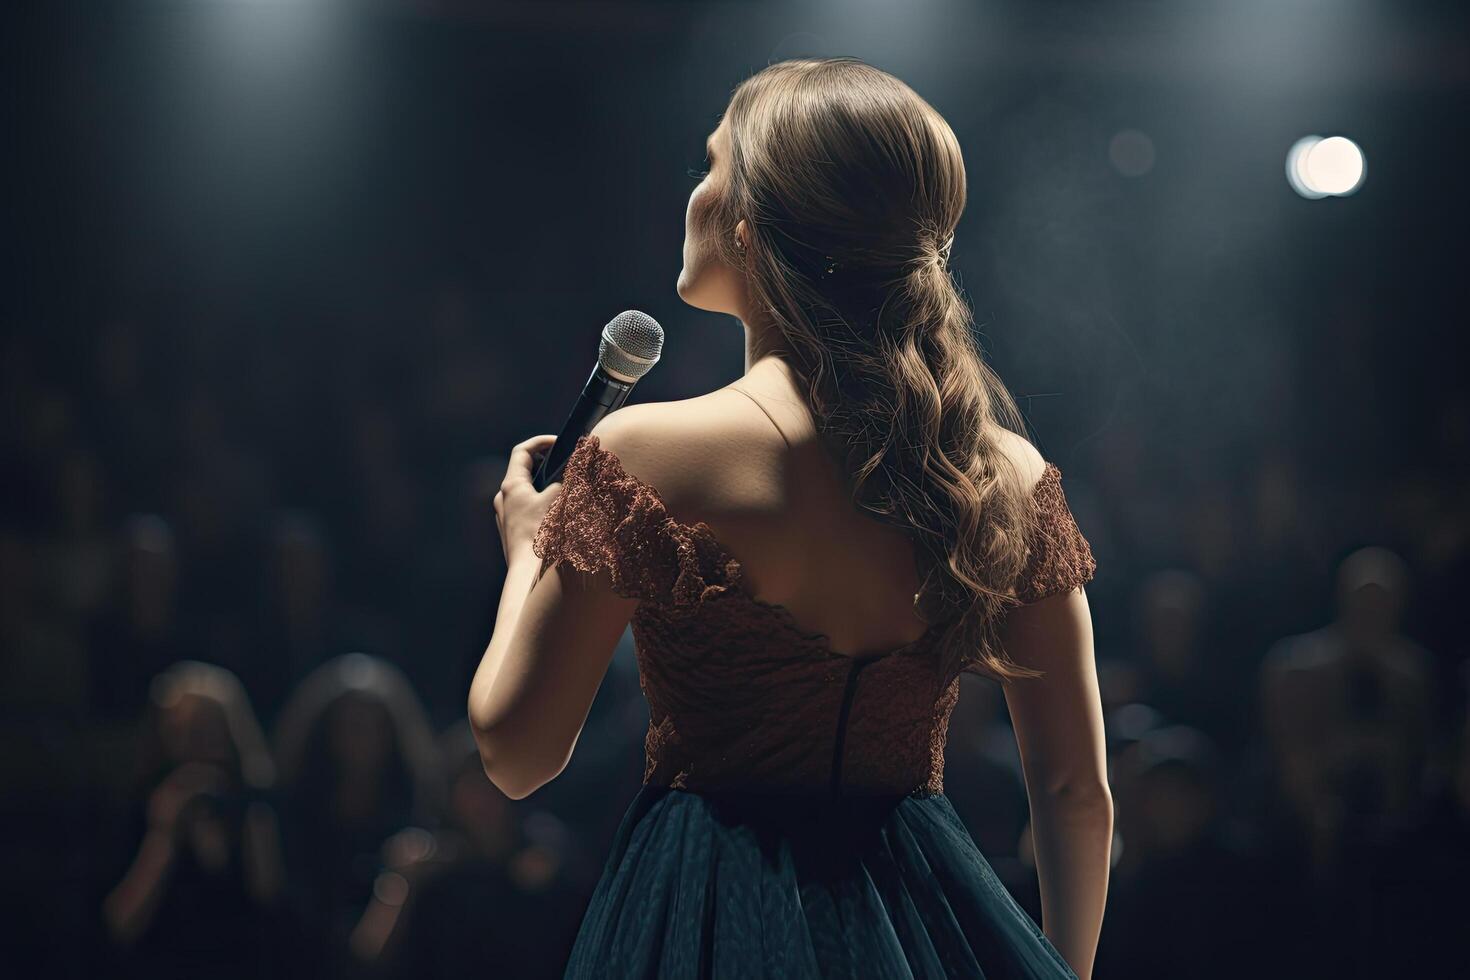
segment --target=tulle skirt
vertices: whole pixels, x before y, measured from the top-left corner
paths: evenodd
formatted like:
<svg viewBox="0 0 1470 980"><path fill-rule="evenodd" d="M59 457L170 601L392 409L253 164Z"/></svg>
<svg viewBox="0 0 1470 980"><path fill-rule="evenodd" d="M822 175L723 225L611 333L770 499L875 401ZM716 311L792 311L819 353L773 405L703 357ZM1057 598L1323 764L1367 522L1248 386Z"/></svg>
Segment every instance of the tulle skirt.
<svg viewBox="0 0 1470 980"><path fill-rule="evenodd" d="M1076 978L1031 918L1003 887L944 794L832 799L812 796L705 793L644 785L625 813L565 967L566 978L991 978Z"/></svg>

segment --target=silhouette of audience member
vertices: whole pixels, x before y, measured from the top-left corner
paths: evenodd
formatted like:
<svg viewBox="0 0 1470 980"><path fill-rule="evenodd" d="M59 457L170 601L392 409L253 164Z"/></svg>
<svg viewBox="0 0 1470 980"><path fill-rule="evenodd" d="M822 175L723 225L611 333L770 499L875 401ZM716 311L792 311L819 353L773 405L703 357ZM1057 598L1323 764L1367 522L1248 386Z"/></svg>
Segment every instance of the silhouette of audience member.
<svg viewBox="0 0 1470 980"><path fill-rule="evenodd" d="M91 685L89 701L94 717L110 720L136 717L148 707L148 680L185 656L186 646L181 634L177 605L178 557L174 535L168 523L158 515L140 514L126 519L121 537L120 568L112 604L91 626L88 645Z"/></svg>
<svg viewBox="0 0 1470 980"><path fill-rule="evenodd" d="M1351 554L1338 568L1337 619L1320 629L1280 641L1269 653L1263 668L1261 692L1265 727L1279 790L1295 823L1310 842L1310 855L1320 867L1331 863L1339 848L1354 840L1406 830L1419 817L1420 782L1429 753L1432 718L1432 666L1428 652L1399 631L1401 612L1406 600L1407 568L1395 554L1382 547L1367 547Z"/></svg>
<svg viewBox="0 0 1470 980"><path fill-rule="evenodd" d="M352 935L353 952L365 960L376 960L382 975L421 978L457 978L483 970L519 978L560 978L585 906L585 898L567 876L564 855L569 836L561 822L528 802L510 800L487 779L467 721L451 726L440 739L450 777L450 800L446 822L432 833L419 827L402 830L384 846L384 866L374 886L374 895Z"/></svg>
<svg viewBox="0 0 1470 980"><path fill-rule="evenodd" d="M1204 733L1186 726L1167 726L1146 732L1114 758L1121 848L1110 890L1112 901L1099 952L1099 971L1105 975L1143 978L1236 977L1256 971L1260 961L1248 958L1251 947L1236 930L1255 932L1250 871L1239 851L1222 833L1218 750Z"/></svg>
<svg viewBox="0 0 1470 980"><path fill-rule="evenodd" d="M276 724L275 743L283 791L283 826L290 901L313 947L300 951L312 971L347 976L362 973L362 963L349 952L348 940L371 895L379 872L381 847L392 834L407 826L432 828L441 813L444 789L434 736L416 695L399 670L384 661L358 652L330 660L305 677L288 699Z"/></svg>
<svg viewBox="0 0 1470 980"><path fill-rule="evenodd" d="M1206 585L1195 573L1180 569L1167 569L1150 574L1139 590L1134 611L1138 644L1142 701L1160 712L1168 723L1187 723L1204 731L1213 741L1230 743L1244 735L1241 721L1251 712L1251 671L1241 670L1239 656L1226 656L1206 643L1210 621Z"/></svg>
<svg viewBox="0 0 1470 980"><path fill-rule="evenodd" d="M104 476L97 458L89 451L79 448L71 450L55 468L53 497L56 509L52 531L39 550L38 561L56 612L65 619L84 622L99 613L111 590L111 577L115 572L114 549L107 533Z"/></svg>
<svg viewBox="0 0 1470 980"><path fill-rule="evenodd" d="M1430 655L1398 629L1407 596L1408 568L1392 551L1375 545L1353 552L1338 566L1337 618L1322 628L1277 642L1268 653L1260 678L1263 721L1275 794L1282 804L1265 812L1279 909L1272 922L1292 921L1281 943L1295 943L1294 966L1333 975L1398 973L1437 947L1417 941L1422 929L1404 911L1417 900L1417 889L1392 884L1418 861L1413 839L1428 817L1423 787L1430 757L1434 699Z"/></svg>
<svg viewBox="0 0 1470 980"><path fill-rule="evenodd" d="M157 758L162 776L149 792L136 853L122 878L104 898L101 909L106 931L118 954L111 973L153 978L182 976L251 977L282 974L289 968L286 923L279 900L284 879L276 814L269 797L275 774L264 737L242 686L228 670L199 662L184 660L157 676L151 686L150 757Z"/></svg>

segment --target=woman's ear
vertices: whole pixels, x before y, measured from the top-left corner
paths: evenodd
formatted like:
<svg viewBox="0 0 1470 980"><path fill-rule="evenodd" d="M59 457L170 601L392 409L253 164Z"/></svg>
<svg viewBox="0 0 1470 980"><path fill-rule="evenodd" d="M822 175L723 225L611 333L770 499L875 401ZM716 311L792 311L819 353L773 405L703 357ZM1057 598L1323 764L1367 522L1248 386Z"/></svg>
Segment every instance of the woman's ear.
<svg viewBox="0 0 1470 980"><path fill-rule="evenodd" d="M735 229L736 241L736 248L743 254L747 254L749 247L749 230L746 222L743 218L738 221Z"/></svg>

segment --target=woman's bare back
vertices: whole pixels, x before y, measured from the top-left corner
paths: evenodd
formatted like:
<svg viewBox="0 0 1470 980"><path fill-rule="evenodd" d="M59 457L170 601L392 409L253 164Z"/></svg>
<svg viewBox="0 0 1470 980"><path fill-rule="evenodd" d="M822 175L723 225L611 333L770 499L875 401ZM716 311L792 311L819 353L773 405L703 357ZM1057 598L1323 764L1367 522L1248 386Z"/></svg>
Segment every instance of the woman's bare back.
<svg viewBox="0 0 1470 980"><path fill-rule="evenodd" d="M855 656L887 652L919 640L927 629L912 605L920 583L911 539L899 529L882 523L851 503L839 465L820 444L811 415L785 367L768 357L731 385L702 396L675 402L628 406L670 438L669 460L661 467L660 490L676 519L689 523L703 521L742 566L750 589L760 600L785 607L800 629L827 635L833 652ZM1039 477L1043 463L1038 452L1018 436L1015 440L1035 457L1034 465L1018 464Z"/></svg>

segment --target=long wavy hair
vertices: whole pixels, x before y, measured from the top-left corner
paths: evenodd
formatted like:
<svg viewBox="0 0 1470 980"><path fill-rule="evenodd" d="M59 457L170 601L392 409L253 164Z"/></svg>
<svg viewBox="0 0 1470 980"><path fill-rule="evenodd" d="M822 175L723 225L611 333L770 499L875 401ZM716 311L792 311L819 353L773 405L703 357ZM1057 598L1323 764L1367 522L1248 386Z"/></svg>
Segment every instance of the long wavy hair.
<svg viewBox="0 0 1470 980"><path fill-rule="evenodd" d="M318 666L299 683L279 713L274 732L275 757L280 768L281 784L299 811L316 820L318 829L331 825L330 802L338 776L330 745L333 714L348 699L362 700L381 708L382 723L390 732L391 744L381 777L385 787L378 816L395 830L409 822L430 827L442 814L446 794L434 734L425 711L406 676L388 661L361 653L349 653Z"/></svg>
<svg viewBox="0 0 1470 980"><path fill-rule="evenodd" d="M982 357L969 307L948 268L949 247L966 202L966 175L958 139L942 116L903 81L854 57L793 59L769 65L737 86L726 110L729 179L707 212L722 261L745 272L751 309L773 321L825 444L842 463L854 504L911 535L922 584L914 603L925 622L945 624L937 647L946 670L968 670L1006 681L1038 673L1009 661L998 640L998 624L1012 604L1035 524L1029 491L1001 446L1003 429L1024 433L1024 420L1005 386ZM751 232L746 255L736 250L733 229L743 217Z"/></svg>

